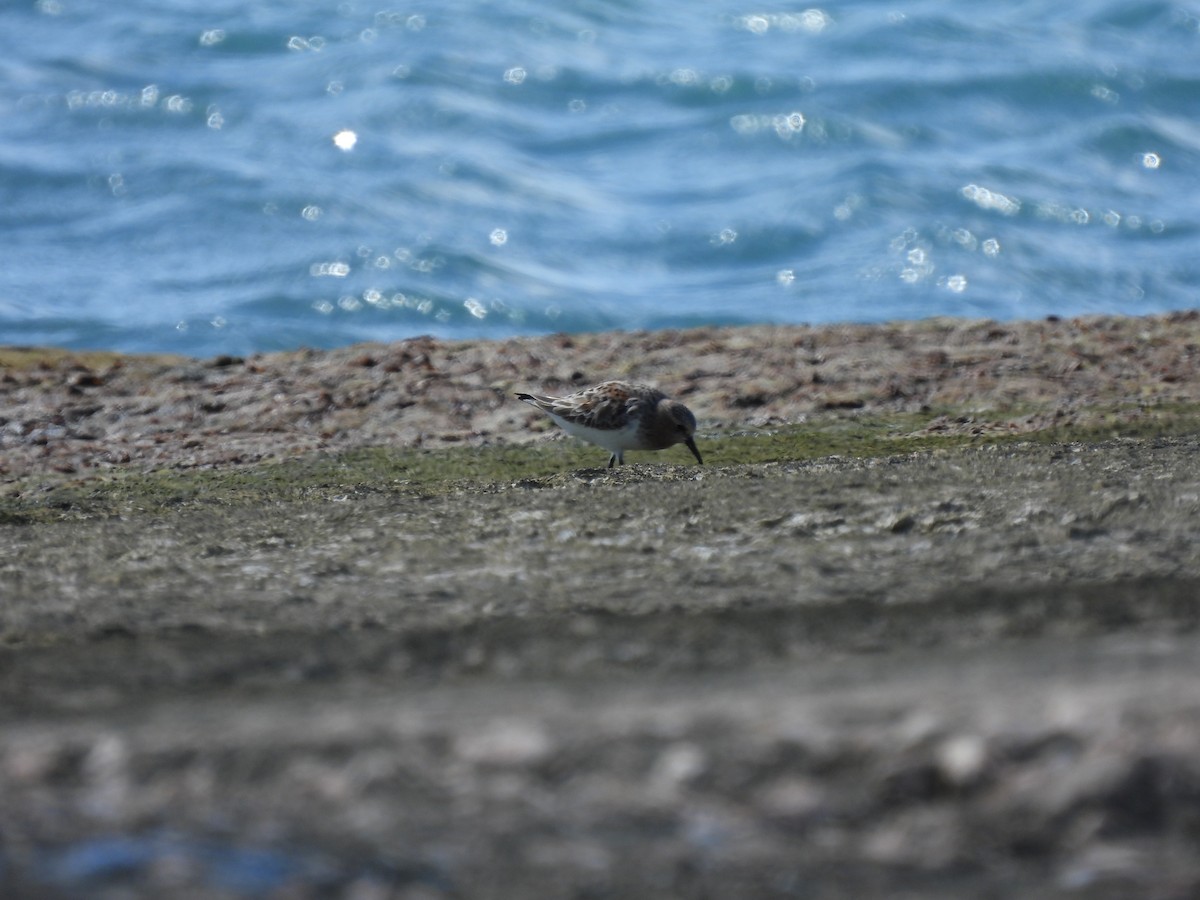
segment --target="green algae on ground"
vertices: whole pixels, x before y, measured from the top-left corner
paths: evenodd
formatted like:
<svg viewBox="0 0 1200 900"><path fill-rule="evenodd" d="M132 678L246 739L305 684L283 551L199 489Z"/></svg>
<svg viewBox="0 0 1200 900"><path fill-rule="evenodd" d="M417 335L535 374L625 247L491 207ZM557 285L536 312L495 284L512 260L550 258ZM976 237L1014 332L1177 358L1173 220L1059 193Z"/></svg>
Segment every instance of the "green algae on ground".
<svg viewBox="0 0 1200 900"><path fill-rule="evenodd" d="M334 454L319 453L225 469L160 469L147 472L113 471L88 477L47 476L23 479L8 486L0 497L0 525L167 513L176 509L306 502L372 494L435 494L553 478L561 473L603 467L604 454L595 448L569 439L533 444L501 444L430 449L379 447L361 448ZM842 415L811 424L782 426L768 431L744 431L702 435L707 466L723 466L810 459L828 456L876 456L978 442L976 437L913 434L929 417L906 416L853 418ZM631 455L631 464L692 465L691 456L678 447L660 453Z"/></svg>
<svg viewBox="0 0 1200 900"><path fill-rule="evenodd" d="M216 469L160 469L144 472L113 470L87 477L57 475L25 478L0 487L0 524L27 524L120 516L158 515L185 508L211 508L305 502L377 494L428 495L550 479L565 472L602 467L603 455L596 448L569 440L529 444L499 444L431 449L367 447L334 454L318 453L251 465ZM977 427L973 418L945 411L911 414L876 415L842 411L814 417L808 422L762 429L701 434L700 439L707 466L743 465L814 459L837 456L866 458L1020 440L1040 442L1092 441L1119 436L1167 436L1200 431L1200 407L1178 406L1090 410L1066 424L1035 429L1008 427L993 412ZM634 454L632 464L691 465L690 455L678 447L658 454Z"/></svg>

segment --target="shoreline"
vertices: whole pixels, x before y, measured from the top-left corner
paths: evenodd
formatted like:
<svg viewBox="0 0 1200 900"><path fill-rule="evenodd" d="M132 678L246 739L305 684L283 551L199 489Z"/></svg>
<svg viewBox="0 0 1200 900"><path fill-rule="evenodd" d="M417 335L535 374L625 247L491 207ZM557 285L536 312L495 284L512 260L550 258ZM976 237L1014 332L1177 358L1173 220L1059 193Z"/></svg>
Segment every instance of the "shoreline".
<svg viewBox="0 0 1200 900"><path fill-rule="evenodd" d="M534 388L543 393L569 392L610 378L649 381L690 405L704 430L721 431L808 422L827 414L945 413L942 433L994 430L1024 434L1059 425L1087 426L1088 407L1135 420L1146 406L1200 404L1200 311L1144 317L1094 317L1007 323L938 319L880 325L703 327L682 331L598 333L449 343L422 337L391 344L362 344L330 351L303 350L202 360L46 351L0 349L0 478L52 473L82 474L116 468L204 467L238 465L320 450L340 452L370 446L437 447L530 441L546 426L510 398L513 390Z"/></svg>

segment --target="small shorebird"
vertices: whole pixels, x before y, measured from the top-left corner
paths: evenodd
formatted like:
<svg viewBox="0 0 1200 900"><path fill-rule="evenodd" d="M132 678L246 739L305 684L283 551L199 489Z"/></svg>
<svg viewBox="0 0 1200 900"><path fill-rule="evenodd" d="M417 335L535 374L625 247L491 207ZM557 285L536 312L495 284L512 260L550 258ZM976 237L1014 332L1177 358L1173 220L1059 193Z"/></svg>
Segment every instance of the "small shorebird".
<svg viewBox="0 0 1200 900"><path fill-rule="evenodd" d="M607 467L623 464L625 450L661 450L679 443L685 444L700 464L704 463L693 439L696 426L695 417L685 405L669 398L659 390L645 385L616 381L610 381L562 398L516 392L516 397L546 413L569 434L608 450L611 455Z"/></svg>

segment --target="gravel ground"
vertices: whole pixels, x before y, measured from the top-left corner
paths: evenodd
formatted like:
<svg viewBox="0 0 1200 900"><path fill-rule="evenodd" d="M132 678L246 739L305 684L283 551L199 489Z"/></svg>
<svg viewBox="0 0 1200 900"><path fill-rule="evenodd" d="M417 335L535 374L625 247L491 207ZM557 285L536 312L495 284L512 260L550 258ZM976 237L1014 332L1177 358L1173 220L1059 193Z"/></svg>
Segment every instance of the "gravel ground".
<svg viewBox="0 0 1200 900"><path fill-rule="evenodd" d="M211 508L193 502L162 513L0 525L0 886L5 897L959 897L1186 898L1200 891L1200 436L1153 427L1199 399L1200 316L1000 324L949 322L830 329L762 328L451 344L422 339L395 345L202 361L0 352L1 508L52 483L133 470L227 469L259 460L382 444L481 447L547 440L526 408L505 398L514 386L554 391L614 375L658 382L694 407L711 446L725 433L838 416L924 412L924 433L1005 435L939 451L702 467L649 464L421 490L348 491L342 497ZM1138 435L1054 444L1010 439L1063 423Z"/></svg>

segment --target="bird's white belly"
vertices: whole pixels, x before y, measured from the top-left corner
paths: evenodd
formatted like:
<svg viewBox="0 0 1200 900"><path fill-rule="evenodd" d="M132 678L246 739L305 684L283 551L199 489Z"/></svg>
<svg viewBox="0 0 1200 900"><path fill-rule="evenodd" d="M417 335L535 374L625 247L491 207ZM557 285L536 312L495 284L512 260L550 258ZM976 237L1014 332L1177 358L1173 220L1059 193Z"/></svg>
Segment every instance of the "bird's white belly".
<svg viewBox="0 0 1200 900"><path fill-rule="evenodd" d="M598 446L612 453L618 453L625 450L638 449L641 443L638 438L638 421L635 419L618 429L599 429L566 420L551 414L552 419L565 431L573 436Z"/></svg>

